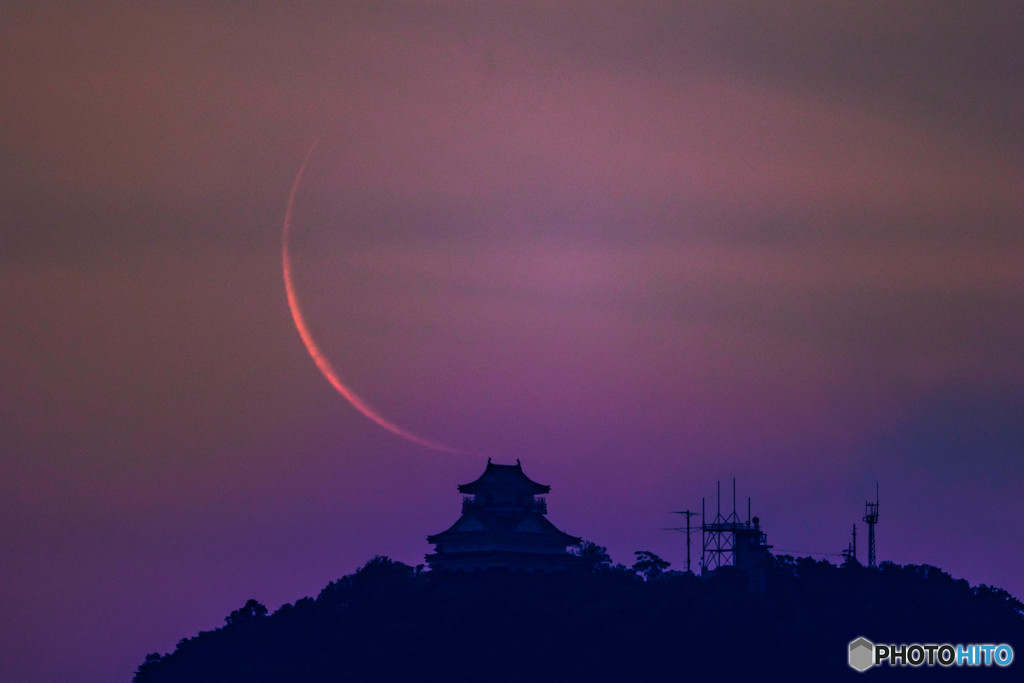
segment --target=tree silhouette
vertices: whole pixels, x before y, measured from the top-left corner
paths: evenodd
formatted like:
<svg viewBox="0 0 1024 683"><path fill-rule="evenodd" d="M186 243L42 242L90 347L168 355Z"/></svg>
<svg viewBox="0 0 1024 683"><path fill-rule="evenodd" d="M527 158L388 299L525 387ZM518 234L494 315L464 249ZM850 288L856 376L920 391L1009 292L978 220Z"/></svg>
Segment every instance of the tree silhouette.
<svg viewBox="0 0 1024 683"><path fill-rule="evenodd" d="M641 576L646 581L654 580L660 578L665 571L670 567L670 562L666 561L650 551L635 551L636 561L632 566L632 570Z"/></svg>
<svg viewBox="0 0 1024 683"><path fill-rule="evenodd" d="M592 572L602 570L606 570L611 567L612 561L606 547L597 544L588 540L582 540L580 543L570 548L570 552L580 558L580 565L583 570Z"/></svg>
<svg viewBox="0 0 1024 683"><path fill-rule="evenodd" d="M255 599L249 599L242 608L233 611L225 619L228 626L252 621L266 616L268 612L267 608Z"/></svg>

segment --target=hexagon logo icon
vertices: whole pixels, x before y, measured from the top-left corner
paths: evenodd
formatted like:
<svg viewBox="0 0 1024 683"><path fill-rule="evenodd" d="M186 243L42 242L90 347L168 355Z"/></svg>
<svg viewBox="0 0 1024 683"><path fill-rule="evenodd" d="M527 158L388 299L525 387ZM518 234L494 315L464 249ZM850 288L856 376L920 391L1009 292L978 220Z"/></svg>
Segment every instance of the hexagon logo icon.
<svg viewBox="0 0 1024 683"><path fill-rule="evenodd" d="M849 643L849 657L848 661L850 667L860 672L865 671L873 665L874 653L874 644L863 637L859 638Z"/></svg>

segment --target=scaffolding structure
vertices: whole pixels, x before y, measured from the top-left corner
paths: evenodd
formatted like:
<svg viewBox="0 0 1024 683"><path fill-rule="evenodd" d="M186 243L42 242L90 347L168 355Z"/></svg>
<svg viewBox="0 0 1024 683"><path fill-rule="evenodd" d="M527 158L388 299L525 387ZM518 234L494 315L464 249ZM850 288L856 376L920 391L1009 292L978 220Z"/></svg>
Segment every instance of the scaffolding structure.
<svg viewBox="0 0 1024 683"><path fill-rule="evenodd" d="M717 485L717 508L715 518L708 523L705 507L705 501L702 497L702 529L703 543L701 561L701 573L714 570L724 566L736 566L743 563L737 561L737 550L752 556L759 551L766 551L773 546L767 544L766 534L760 528L759 519L750 515L751 500L748 496L748 515L746 521L741 521L736 511L736 481L733 477L733 511L724 517L721 511L720 480Z"/></svg>

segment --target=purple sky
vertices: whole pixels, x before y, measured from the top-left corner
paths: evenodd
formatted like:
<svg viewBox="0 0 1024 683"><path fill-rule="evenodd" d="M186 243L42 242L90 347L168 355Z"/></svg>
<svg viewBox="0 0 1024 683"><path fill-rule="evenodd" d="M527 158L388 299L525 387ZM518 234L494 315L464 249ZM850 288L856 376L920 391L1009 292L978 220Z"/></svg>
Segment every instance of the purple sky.
<svg viewBox="0 0 1024 683"><path fill-rule="evenodd" d="M938 565L953 575L1023 593L1024 501L1024 56L1021 3L850 2L558 3L310 3L299 9L273 3L174 3L175 10L110 2L98 9L39 1L6 11L0 26L0 287L0 679L125 681L147 652L167 650L255 597L272 609L310 594L379 553L416 565L460 510L456 485L477 478L486 458L435 453L382 430L335 393L310 360L289 315L281 274L280 234L290 185L310 142L322 135L296 199L292 238L296 285L313 332L344 380L390 419L417 434L510 463L520 457L529 477L552 486L548 517L562 529L608 546L615 560L631 564L633 550L650 549L683 568L686 553L672 510L695 508L734 475L776 547L798 554L838 553L856 521L864 557L863 504L881 481L880 560Z"/></svg>

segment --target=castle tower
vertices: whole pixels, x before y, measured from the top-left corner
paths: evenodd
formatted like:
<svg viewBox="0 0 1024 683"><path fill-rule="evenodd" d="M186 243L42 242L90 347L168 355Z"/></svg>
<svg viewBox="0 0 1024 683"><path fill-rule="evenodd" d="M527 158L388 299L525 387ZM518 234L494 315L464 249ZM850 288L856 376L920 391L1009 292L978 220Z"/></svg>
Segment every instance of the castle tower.
<svg viewBox="0 0 1024 683"><path fill-rule="evenodd" d="M550 487L533 481L524 474L518 459L515 465L496 465L489 460L485 472L475 481L457 487L464 496L461 516L448 530L427 537L427 541L435 545L435 552L425 557L433 570L468 570L498 568L539 571L566 569L576 564L577 558L566 551L567 546L579 543L581 539L562 532L546 519L546 499L538 497L549 492Z"/></svg>

